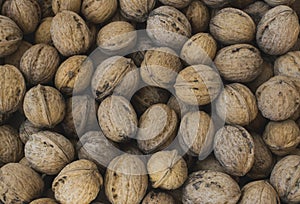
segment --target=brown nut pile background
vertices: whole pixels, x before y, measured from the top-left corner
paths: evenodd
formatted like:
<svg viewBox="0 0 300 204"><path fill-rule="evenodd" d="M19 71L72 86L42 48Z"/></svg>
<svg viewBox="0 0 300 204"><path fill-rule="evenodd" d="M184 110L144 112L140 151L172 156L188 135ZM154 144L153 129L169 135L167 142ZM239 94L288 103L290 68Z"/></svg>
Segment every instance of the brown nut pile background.
<svg viewBox="0 0 300 204"><path fill-rule="evenodd" d="M0 204L281 204L300 204L300 0L0 0Z"/></svg>

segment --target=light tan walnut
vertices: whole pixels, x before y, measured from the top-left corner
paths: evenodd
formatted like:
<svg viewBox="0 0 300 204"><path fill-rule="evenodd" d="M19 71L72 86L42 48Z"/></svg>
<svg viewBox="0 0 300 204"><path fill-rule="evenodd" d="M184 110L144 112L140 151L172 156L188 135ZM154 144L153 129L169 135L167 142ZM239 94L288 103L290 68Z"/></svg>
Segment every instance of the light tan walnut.
<svg viewBox="0 0 300 204"><path fill-rule="evenodd" d="M175 202L174 198L170 195L166 193L162 192L157 192L151 191L146 195L141 204L171 204L175 204Z"/></svg>
<svg viewBox="0 0 300 204"><path fill-rule="evenodd" d="M55 14L56 14L62 11L67 10L72 11L76 13L79 13L80 11L82 0L52 0L52 9Z"/></svg>
<svg viewBox="0 0 300 204"><path fill-rule="evenodd" d="M51 45L53 44L50 31L52 21L53 17L47 17L43 19L42 19L40 24L37 29L35 33L35 43L37 44L42 43Z"/></svg>
<svg viewBox="0 0 300 204"><path fill-rule="evenodd" d="M42 198L34 200L33 201L28 204L58 204L54 199L48 198Z"/></svg>
<svg viewBox="0 0 300 204"><path fill-rule="evenodd" d="M290 6L296 1L294 0L263 0L266 2L271 6L286 5Z"/></svg>
<svg viewBox="0 0 300 204"><path fill-rule="evenodd" d="M156 2L156 0L133 0L129 1L125 0L120 0L119 2L120 4L121 14L128 19L133 20L138 22L142 22L146 21L147 17L154 7Z"/></svg>

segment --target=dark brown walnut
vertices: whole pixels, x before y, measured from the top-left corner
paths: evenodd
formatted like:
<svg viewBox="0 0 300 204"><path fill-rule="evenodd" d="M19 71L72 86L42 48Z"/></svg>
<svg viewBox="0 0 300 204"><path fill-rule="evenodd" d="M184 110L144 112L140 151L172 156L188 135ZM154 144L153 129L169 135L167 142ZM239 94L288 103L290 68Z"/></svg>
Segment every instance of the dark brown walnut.
<svg viewBox="0 0 300 204"><path fill-rule="evenodd" d="M174 204L176 203L174 199L171 195L168 194L163 192L158 192L150 191L145 197L142 202L141 204L170 204Z"/></svg>
<svg viewBox="0 0 300 204"><path fill-rule="evenodd" d="M167 104L169 107L175 111L178 117L178 118L182 118L186 113L192 111L196 111L200 109L196 106L190 105L185 103L178 98L174 96L171 96L168 101Z"/></svg>
<svg viewBox="0 0 300 204"><path fill-rule="evenodd" d="M232 0L202 0L206 5L212 8L221 8L229 4Z"/></svg>
<svg viewBox="0 0 300 204"><path fill-rule="evenodd" d="M4 62L5 64L9 64L14 66L18 68L20 67L20 62L23 55L32 45L29 42L25 41L21 41L19 46L17 50L13 53L12 54L7 56L4 58Z"/></svg>
<svg viewBox="0 0 300 204"><path fill-rule="evenodd" d="M40 6L42 17L43 18L49 17L53 17L54 15L52 8L52 0L38 0L38 2Z"/></svg>
<svg viewBox="0 0 300 204"><path fill-rule="evenodd" d="M27 50L22 57L20 63L20 70L23 74L25 78L27 83L31 85L44 84L48 83L52 80L59 65L60 61L59 55L56 49L53 47L49 45L45 44L36 44Z"/></svg>
<svg viewBox="0 0 300 204"><path fill-rule="evenodd" d="M208 156L208 157L203 160L197 160L192 169L191 168L192 172L194 172L202 170L210 170L219 172L226 173L225 169L224 168L218 161L215 157L213 153Z"/></svg>
<svg viewBox="0 0 300 204"><path fill-rule="evenodd" d="M274 7L280 5L286 5L290 6L297 0L264 0L265 2L269 4L269 5Z"/></svg>
<svg viewBox="0 0 300 204"><path fill-rule="evenodd" d="M63 204L72 203L80 203L84 204L87 203L91 203L97 196L103 184L103 180L102 176L99 172L96 165L92 162L87 160L77 160L66 166L65 166L54 180L52 184L52 188L56 200Z"/></svg>
<svg viewBox="0 0 300 204"><path fill-rule="evenodd" d="M300 51L292 51L294 52L289 52L284 55L283 55L276 59L275 63L274 64L274 71L275 75L284 75L290 77L295 77L299 79L300 79Z"/></svg>
<svg viewBox="0 0 300 204"><path fill-rule="evenodd" d="M0 162L5 164L7 163L14 162L18 162L23 156L23 146L22 142L19 137L17 130L16 130L12 127L8 125L2 125L4 126L0 126L0 138L1 142L0 147Z"/></svg>
<svg viewBox="0 0 300 204"><path fill-rule="evenodd" d="M236 44L241 43L249 43L255 38L256 26L254 22L250 16L246 13L241 10L233 8L224 8L216 13L216 15L211 19L210 24L210 31L213 36L219 41L223 44L228 45Z"/></svg>
<svg viewBox="0 0 300 204"><path fill-rule="evenodd" d="M204 3L201 2L203 1L193 0L189 5L186 10L185 14L191 25L192 29L192 33L196 34L197 33L206 31L208 27L210 19L210 15L209 10Z"/></svg>
<svg viewBox="0 0 300 204"><path fill-rule="evenodd" d="M42 43L51 45L53 44L50 31L52 21L53 17L47 17L43 19L42 18L41 22L38 27L35 33L35 37L34 37L36 45L37 44Z"/></svg>
<svg viewBox="0 0 300 204"><path fill-rule="evenodd" d="M219 203L236 204L241 196L241 192L238 184L227 174L215 171L206 170L204 171L199 171L191 174L188 179L183 189L183 195L182 202L183 204L200 203Z"/></svg>
<svg viewBox="0 0 300 204"><path fill-rule="evenodd" d="M256 1L246 7L243 11L247 13L247 14L251 16L255 23L258 24L261 19L267 11L271 9L271 8L268 4L263 1Z"/></svg>
<svg viewBox="0 0 300 204"><path fill-rule="evenodd" d="M82 0L52 0L52 9L55 14L56 14L62 11L67 10L72 11L76 13L79 13L80 11Z"/></svg>
<svg viewBox="0 0 300 204"><path fill-rule="evenodd" d="M58 204L54 199L48 198L42 198L34 200L33 201L28 204Z"/></svg>
<svg viewBox="0 0 300 204"><path fill-rule="evenodd" d="M23 107L25 115L31 123L37 127L44 127L51 128L55 126L61 122L64 118L65 114L65 107L66 107L64 99L62 95L59 91L54 88L47 86L38 85L38 86L31 88L26 94L24 100Z"/></svg>
<svg viewBox="0 0 300 204"><path fill-rule="evenodd" d="M83 19L79 15L74 12L70 11L62 11L55 16L52 21L50 31L52 40L54 45L60 53L64 56L69 56L78 54L82 54L88 51L90 47L91 43L91 33L88 27Z"/></svg>
<svg viewBox="0 0 300 204"><path fill-rule="evenodd" d="M239 203L240 204L250 204L254 203L259 204L276 204L280 203L280 200L278 195L276 191L269 182L264 180L259 180L261 181L257 181L251 182L244 186L241 191L242 193Z"/></svg>
<svg viewBox="0 0 300 204"><path fill-rule="evenodd" d="M165 46L173 48L174 50L178 50L182 47L185 42L191 35L191 26L188 20L185 15L178 10L173 7L167 6L161 6L152 11L149 16L147 20L147 25L146 30L148 35L154 43L160 46Z"/></svg>
<svg viewBox="0 0 300 204"><path fill-rule="evenodd" d="M44 183L41 177L33 170L31 168L18 163L9 163L0 168L0 200L4 203L28 203L33 200L39 197L42 193L44 189Z"/></svg>
<svg viewBox="0 0 300 204"><path fill-rule="evenodd" d="M278 193L282 201L293 204L299 203L300 201L300 191L299 187L300 171L300 156L296 155L290 155L285 157L278 162L273 169L271 174L270 181L273 186Z"/></svg>
<svg viewBox="0 0 300 204"><path fill-rule="evenodd" d="M299 33L300 29L298 15L290 7L281 5L269 10L262 18L258 25L257 29L256 40L258 45L262 51L270 55L281 55L285 53L291 49L295 45L298 38Z"/></svg>
<svg viewBox="0 0 300 204"><path fill-rule="evenodd" d="M214 139L214 153L217 159L225 169L228 174L235 176L243 176L247 174L251 169L254 163L255 156L254 155L255 148L253 139L251 135L249 134L247 130L240 126L234 126L226 125L217 132Z"/></svg>
<svg viewBox="0 0 300 204"><path fill-rule="evenodd" d="M250 4L254 3L256 0L232 0L231 4L234 8L235 7L242 9L249 5Z"/></svg>
<svg viewBox="0 0 300 204"><path fill-rule="evenodd" d="M218 73L212 68L208 66L204 65L194 65L186 68L179 72L174 86L177 97L184 102L191 105L205 105L210 103L215 100L221 91L222 83L221 79Z"/></svg>
<svg viewBox="0 0 300 204"><path fill-rule="evenodd" d="M249 82L253 80L260 75L262 71L261 66L263 62L260 52L257 48L249 44L237 44L235 45L227 46L218 51L214 62L220 74L225 80L237 82Z"/></svg>
<svg viewBox="0 0 300 204"><path fill-rule="evenodd" d="M181 9L188 6L191 2L193 0L158 0L165 5L180 9Z"/></svg>
<svg viewBox="0 0 300 204"><path fill-rule="evenodd" d="M129 1L125 0L120 0L119 2L120 4L121 14L128 19L139 22L143 22L146 21L147 17L154 7L156 2L156 0L133 0Z"/></svg>
<svg viewBox="0 0 300 204"><path fill-rule="evenodd" d="M31 33L35 31L41 19L41 10L39 5L37 1L35 0L6 0L2 6L2 14L10 18L15 21L25 34L27 34Z"/></svg>
<svg viewBox="0 0 300 204"><path fill-rule="evenodd" d="M139 128L137 132L136 138L138 143L138 147L145 153L150 153L158 151L163 149L169 145L173 140L177 133L178 125L178 119L175 111L170 108L164 104L155 104L148 108L139 119Z"/></svg>
<svg viewBox="0 0 300 204"><path fill-rule="evenodd" d="M265 127L269 121L269 120L262 116L261 112L259 111L256 118L248 125L246 127L247 130L256 132L262 134L265 128Z"/></svg>

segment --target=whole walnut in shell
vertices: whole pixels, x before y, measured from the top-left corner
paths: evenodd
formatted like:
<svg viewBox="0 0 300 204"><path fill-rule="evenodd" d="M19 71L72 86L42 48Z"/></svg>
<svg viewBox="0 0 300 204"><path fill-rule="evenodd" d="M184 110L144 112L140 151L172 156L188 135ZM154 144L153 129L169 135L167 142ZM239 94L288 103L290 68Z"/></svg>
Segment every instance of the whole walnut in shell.
<svg viewBox="0 0 300 204"><path fill-rule="evenodd" d="M55 16L54 15L52 8L52 0L38 0L39 6L40 4L41 13L43 18Z"/></svg>
<svg viewBox="0 0 300 204"><path fill-rule="evenodd" d="M171 204L175 204L175 202L174 198L170 195L166 193L162 192L157 192L151 191L146 195L141 204Z"/></svg>
<svg viewBox="0 0 300 204"><path fill-rule="evenodd" d="M271 7L268 4L263 1L255 1L255 2L247 6L243 11L247 13L247 14L251 16L255 23L258 24L261 19L268 10L270 10Z"/></svg>
<svg viewBox="0 0 300 204"><path fill-rule="evenodd" d="M41 199L37 199L29 203L30 204L58 204L54 199L48 198L39 198Z"/></svg>
<svg viewBox="0 0 300 204"><path fill-rule="evenodd" d="M39 174L38 174L33 170L31 168L18 163L10 163L5 165L0 168L0 200L4 203L28 203L41 195L44 187L44 183L42 179Z"/></svg>
<svg viewBox="0 0 300 204"><path fill-rule="evenodd" d="M77 160L65 166L54 180L52 184L52 189L54 193L56 200L62 204L77 203L81 203L83 204L87 203L91 203L95 199L103 184L103 180L102 176L99 172L96 165L92 162L87 160Z"/></svg>
<svg viewBox="0 0 300 204"><path fill-rule="evenodd" d="M125 0L120 0L119 2L120 4L121 14L127 18L128 19L133 20L138 22L142 22L146 21L147 17L154 7L156 2L156 0L133 0L129 1Z"/></svg>
<svg viewBox="0 0 300 204"><path fill-rule="evenodd" d="M105 177L105 193L107 197L112 204L120 204L118 203L127 204L139 204L142 200L146 193L148 185L148 180L147 171L145 165L142 160L140 160L138 156L126 154L117 157L111 161L107 169Z"/></svg>
<svg viewBox="0 0 300 204"><path fill-rule="evenodd" d="M29 120L25 120L20 126L19 131L19 136L21 140L24 143L22 144L26 144L26 143L29 139L29 137L33 134L37 133L43 129L41 128L35 127Z"/></svg>
<svg viewBox="0 0 300 204"><path fill-rule="evenodd" d="M55 14L56 14L62 11L67 10L75 12L75 13L79 13L80 11L82 0L52 0L52 9L54 13Z"/></svg>
<svg viewBox="0 0 300 204"><path fill-rule="evenodd" d="M186 7L187 6L191 3L192 0L158 0L165 5L171 6L179 9L182 8Z"/></svg>
<svg viewBox="0 0 300 204"><path fill-rule="evenodd" d="M195 34L197 33L206 31L208 27L210 19L210 15L209 10L206 6L202 1L194 0L189 4L189 5L186 10L185 14L190 23L192 28L192 32Z"/></svg>
<svg viewBox="0 0 300 204"><path fill-rule="evenodd" d="M183 195L182 202L183 204L200 203L219 203L236 204L241 196L241 192L238 184L227 174L215 171L206 170L204 171L199 171L191 174L188 179L183 189Z"/></svg>
<svg viewBox="0 0 300 204"><path fill-rule="evenodd" d="M31 88L26 94L24 100L23 107L25 115L31 123L38 127L44 127L51 128L55 126L61 122L64 118L65 114L65 103L64 99L62 95L59 91L54 88L47 86L38 85L38 86Z"/></svg>
<svg viewBox="0 0 300 204"><path fill-rule="evenodd" d="M277 58L274 64L274 71L275 75L283 75L291 77L296 77L300 79L300 51L292 51L294 52L289 52Z"/></svg>
<svg viewBox="0 0 300 204"><path fill-rule="evenodd" d="M20 62L23 55L32 45L29 42L21 40L20 44L18 48L15 52L10 55L9 55L4 58L4 62L5 64L9 64L14 66L18 68L20 67Z"/></svg>
<svg viewBox="0 0 300 204"><path fill-rule="evenodd" d="M206 5L212 8L221 8L230 3L232 0L202 0Z"/></svg>
<svg viewBox="0 0 300 204"><path fill-rule="evenodd" d="M289 5L289 6L291 5L296 1L294 0L263 0L271 6L285 5Z"/></svg>
<svg viewBox="0 0 300 204"><path fill-rule="evenodd" d="M40 24L37 29L35 33L35 43L37 44L42 43L51 45L53 44L50 31L51 25L53 18L54 17L47 17L43 19L42 19Z"/></svg>

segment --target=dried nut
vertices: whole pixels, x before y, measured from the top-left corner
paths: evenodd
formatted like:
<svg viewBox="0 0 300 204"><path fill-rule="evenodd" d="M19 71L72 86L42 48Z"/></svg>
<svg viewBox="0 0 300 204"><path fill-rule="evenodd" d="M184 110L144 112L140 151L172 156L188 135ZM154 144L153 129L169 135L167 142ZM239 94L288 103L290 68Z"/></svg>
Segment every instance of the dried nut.
<svg viewBox="0 0 300 204"><path fill-rule="evenodd" d="M178 154L177 150L173 150L171 151L161 151L156 153L152 155L147 164L147 167L150 179L152 183L152 188L160 188L170 190L176 189L183 185L188 176L188 170L187 165L184 159Z"/></svg>
<svg viewBox="0 0 300 204"><path fill-rule="evenodd" d="M4 58L4 62L5 64L9 64L14 66L18 68L20 67L20 62L23 55L32 45L28 42L24 41L21 41L19 46L17 50L17 51L12 54L7 56Z"/></svg>
<svg viewBox="0 0 300 204"><path fill-rule="evenodd" d="M296 77L300 79L300 51L296 51L292 52L288 52L287 54L280 56L282 57L277 58L274 64L274 71L275 75L283 75L291 77Z"/></svg>
<svg viewBox="0 0 300 204"><path fill-rule="evenodd" d="M188 150L194 156L198 156L200 160L205 158L211 153L212 149L215 131L213 122L210 116L206 113L202 111L196 111L194 112L189 112L185 114L181 120L180 127L180 136L179 138L180 144L183 150Z"/></svg>
<svg viewBox="0 0 300 204"><path fill-rule="evenodd" d="M55 84L56 88L64 94L68 95L77 94L83 91L90 85L90 81L93 73L93 66L91 61L84 55L76 55L69 58L62 63L59 67L56 73L55 78Z"/></svg>
<svg viewBox="0 0 300 204"><path fill-rule="evenodd" d="M174 110L170 109L167 105L163 104L155 104L148 108L143 114L140 118L139 123L139 127L136 138L137 138L138 147L145 153L150 153L161 150L168 146L173 140L177 133L178 125L178 119L176 114Z"/></svg>
<svg viewBox="0 0 300 204"><path fill-rule="evenodd" d="M280 200L278 194L269 182L262 180L258 181L250 182L242 188L242 194L240 199L239 204L250 204L254 203L259 204L276 204L280 203Z"/></svg>
<svg viewBox="0 0 300 204"><path fill-rule="evenodd" d="M55 48L49 45L45 44L36 44L27 50L24 54L21 59L20 66L20 70L23 74L25 78L27 83L31 85L36 85L41 83L44 84L50 82L53 78L58 67L60 62L59 54Z"/></svg>
<svg viewBox="0 0 300 204"><path fill-rule="evenodd" d="M120 153L115 146L112 142L105 138L104 134L100 131L92 131L85 133L80 139L77 146L78 150L78 155L79 159L87 159L94 162L100 167L107 167L110 161L111 161L120 154Z"/></svg>
<svg viewBox="0 0 300 204"><path fill-rule="evenodd" d="M225 80L237 82L249 82L255 79L262 71L261 66L263 62L261 55L259 50L253 46L249 44L237 44L235 45L227 46L218 51L214 62L221 75Z"/></svg>
<svg viewBox="0 0 300 204"><path fill-rule="evenodd" d="M43 19L42 20L35 33L35 43L37 44L42 43L51 45L53 44L50 31L51 25L53 18L54 17L47 17Z"/></svg>
<svg viewBox="0 0 300 204"><path fill-rule="evenodd" d="M175 50L181 49L186 40L191 36L191 26L188 20L185 15L178 10L173 7L167 6L162 6L157 8L151 12L147 20L147 33L148 35L154 43L160 46L165 46L173 48Z"/></svg>
<svg viewBox="0 0 300 204"><path fill-rule="evenodd" d="M247 13L247 14L251 16L255 23L258 24L261 19L268 10L270 10L271 7L268 4L263 1L255 1L255 2L247 6L243 11Z"/></svg>
<svg viewBox="0 0 300 204"><path fill-rule="evenodd" d="M98 121L101 128L105 136L111 140L117 142L121 142L125 141L130 138L132 138L136 135L138 122L137 116L134 109L130 103L127 99L121 96L117 96L113 95L114 96L110 96L103 100L99 107L98 112Z"/></svg>
<svg viewBox="0 0 300 204"><path fill-rule="evenodd" d="M37 127L46 127L51 128L55 126L63 120L65 115L65 103L64 99L62 95L59 91L54 88L47 86L38 85L38 86L31 88L26 94L24 100L23 107L25 115L31 123Z"/></svg>
<svg viewBox="0 0 300 204"><path fill-rule="evenodd" d="M261 50L266 53L270 55L281 55L285 53L291 49L295 45L297 41L300 29L298 17L294 10L287 6L278 6L272 9L271 9L266 13L258 24L256 37L257 43Z"/></svg>
<svg viewBox="0 0 300 204"><path fill-rule="evenodd" d="M56 14L62 11L67 10L72 11L76 13L79 13L80 11L82 1L80 0L53 0L52 3L52 9L55 14Z"/></svg>
<svg viewBox="0 0 300 204"><path fill-rule="evenodd" d="M23 143L23 144L27 144L26 143L29 139L31 135L39 132L43 130L42 129L34 126L29 120L25 120L21 125L19 129L19 136L20 138Z"/></svg>
<svg viewBox="0 0 300 204"><path fill-rule="evenodd" d="M23 37L23 33L14 21L7 17L2 15L0 15L0 28L1 32L0 37L0 57L2 57L10 55L15 52L18 48Z"/></svg>
<svg viewBox="0 0 300 204"><path fill-rule="evenodd" d="M165 5L171 6L179 9L186 7L190 4L192 0L158 0Z"/></svg>
<svg viewBox="0 0 300 204"><path fill-rule="evenodd" d="M185 103L181 101L181 100L174 96L171 96L168 101L167 104L169 107L175 111L178 117L178 118L182 118L187 112L193 111L197 111L200 109L196 106L193 106Z"/></svg>
<svg viewBox="0 0 300 204"><path fill-rule="evenodd" d="M107 169L105 177L105 193L107 197L112 204L139 204L143 198L146 192L148 185L148 180L147 171L145 165L141 159L134 155L124 154L119 156L112 160Z"/></svg>
<svg viewBox="0 0 300 204"><path fill-rule="evenodd" d="M246 13L241 10L233 8L224 8L216 13L216 15L211 19L210 24L210 32L217 40L226 45L236 44L241 43L249 43L254 39L256 30L256 26L254 22L250 16Z"/></svg>
<svg viewBox="0 0 300 204"><path fill-rule="evenodd" d="M134 21L128 19L122 15L121 10L122 9L118 9L115 13L112 18L111 18L107 21L105 22L109 23L119 21L125 21L129 23L135 27L136 27L137 23L138 22ZM139 35L138 37L140 37Z"/></svg>
<svg viewBox="0 0 300 204"><path fill-rule="evenodd" d="M226 172L224 168L218 161L215 157L213 153L208 156L208 157L203 160L197 160L195 164L192 169L193 172L203 170L210 170L219 172L226 173Z"/></svg>
<svg viewBox="0 0 300 204"><path fill-rule="evenodd" d="M25 145L25 156L33 168L38 171L50 175L54 175L59 173L62 168L63 168L74 159L75 152L72 143L62 135L53 132L47 131L42 131L31 135L29 139Z"/></svg>
<svg viewBox="0 0 300 204"><path fill-rule="evenodd" d="M29 203L30 204L58 204L55 200L48 198L39 198L41 199L37 199Z"/></svg>
<svg viewBox="0 0 300 204"><path fill-rule="evenodd" d="M191 37L184 45L181 51L180 57L186 62L191 65L200 64L205 64L209 65L212 64L212 61L215 57L217 50L217 43L211 35L207 33L197 33L197 34Z"/></svg>
<svg viewBox="0 0 300 204"><path fill-rule="evenodd" d="M273 169L271 174L270 181L282 200L288 203L295 203L295 204L300 202L300 196L299 186L298 182L300 177L300 156L294 155L290 155L285 157L278 162Z"/></svg>
<svg viewBox="0 0 300 204"><path fill-rule="evenodd" d="M94 96L98 101L102 100L109 95L113 94L119 94L123 96L131 96L136 90L138 86L139 82L139 73L137 67L131 59L120 56L115 56L107 59L100 64L97 68L93 75L91 84L92 90Z"/></svg>
<svg viewBox="0 0 300 204"><path fill-rule="evenodd" d="M174 198L170 195L166 193L162 192L157 192L151 191L146 195L141 204L171 204L175 204L175 202Z"/></svg>
<svg viewBox="0 0 300 204"><path fill-rule="evenodd" d="M205 170L207 171L199 171L191 174L185 185L183 189L183 198L182 200L183 204L198 203L219 203L236 204L239 199L241 194L239 186L229 175L219 172L215 171L211 171Z"/></svg>
<svg viewBox="0 0 300 204"><path fill-rule="evenodd" d="M256 0L232 0L231 3L232 6L235 7L240 8L244 8L250 4L254 3Z"/></svg>
<svg viewBox="0 0 300 204"><path fill-rule="evenodd" d="M255 157L254 156L254 150L255 148L253 139L251 135L247 131L247 130L240 126L233 126L227 125L219 130L215 135L214 144L214 153L217 159L225 169L228 174L235 176L243 176L247 174L253 166Z"/></svg>
<svg viewBox="0 0 300 204"><path fill-rule="evenodd" d="M137 42L135 48L138 51L129 54L130 58L132 58L132 59L137 66L138 67L140 67L145 55L148 50L150 50L154 47L153 43L149 37L141 35L142 36L138 36Z"/></svg>
<svg viewBox="0 0 300 204"><path fill-rule="evenodd" d="M148 50L145 55L142 63L140 69L141 79L142 77L143 81L149 85L168 89L174 85L178 73L181 69L181 63L180 59L177 55L176 52L169 48L165 47L160 47L150 50Z"/></svg>
<svg viewBox="0 0 300 204"><path fill-rule="evenodd" d="M91 33L88 27L83 19L79 15L74 12L70 11L62 11L55 16L52 21L50 30L51 36L53 43L60 53L65 56L70 56L72 55L85 53L89 48L91 44Z"/></svg>
<svg viewBox="0 0 300 204"><path fill-rule="evenodd" d="M24 34L28 34L34 32L36 29L41 19L41 10L39 5L37 1L35 0L7 0L9 1L5 1L2 7L2 14L10 18L17 23L19 27L23 30Z"/></svg>
<svg viewBox="0 0 300 204"><path fill-rule="evenodd" d="M41 195L44 187L44 183L41 177L33 170L31 168L18 163L9 163L0 168L0 200L4 203L28 203Z"/></svg>
<svg viewBox="0 0 300 204"><path fill-rule="evenodd" d="M216 102L216 110L219 117L224 118L227 124L239 125L243 126L248 125L255 119L258 113L258 109L255 96L248 87L242 84L236 83L226 85L223 91L220 95Z"/></svg>
<svg viewBox="0 0 300 204"><path fill-rule="evenodd" d="M26 166L32 168L32 166L29 162L26 157L23 157L19 162L19 164L25 165Z"/></svg>
<svg viewBox="0 0 300 204"><path fill-rule="evenodd" d="M206 31L208 27L210 19L210 14L208 9L205 5L205 4L200 1L196 0L193 0L187 8L186 12L185 14L191 25L193 33L197 33Z"/></svg>
<svg viewBox="0 0 300 204"><path fill-rule="evenodd" d="M18 162L23 156L23 145L16 130L10 126L6 125L2 126L0 126L0 139L1 143L0 148L0 162L3 163Z"/></svg>
<svg viewBox="0 0 300 204"><path fill-rule="evenodd" d="M279 121L288 119L300 106L300 95L298 89L290 79L290 78L282 76L275 76L263 84L257 89L256 94L257 101L259 109L264 117L271 120L275 121Z"/></svg>
<svg viewBox="0 0 300 204"><path fill-rule="evenodd" d="M266 2L271 6L285 5L289 5L289 6L293 4L295 1L296 0L263 0Z"/></svg>
<svg viewBox="0 0 300 204"><path fill-rule="evenodd" d="M142 22L146 21L147 17L154 7L156 2L156 0L133 0L129 1L125 0L120 0L120 4L121 14L128 19L133 20L138 22Z"/></svg>
<svg viewBox="0 0 300 204"><path fill-rule="evenodd" d="M221 8L230 3L232 0L202 0L206 5L212 8Z"/></svg>
<svg viewBox="0 0 300 204"><path fill-rule="evenodd" d="M186 68L181 71L177 77L176 82L174 86L177 97L184 102L191 105L205 105L211 103L219 94L221 90L222 84L221 78L217 72L212 68L208 66L204 65L194 65Z"/></svg>
<svg viewBox="0 0 300 204"><path fill-rule="evenodd" d="M273 153L280 156L284 156L296 149L300 142L300 131L298 126L295 121L291 120L285 120L287 121L275 122L269 122L265 130L263 135L263 139L266 144Z"/></svg>
<svg viewBox="0 0 300 204"><path fill-rule="evenodd" d="M78 160L73 162L62 169L58 176L54 180L52 184L52 189L54 193L56 200L63 204L78 203L85 204L90 203L95 199L103 184L103 179L97 168L96 164L90 161L86 160Z"/></svg>
<svg viewBox="0 0 300 204"><path fill-rule="evenodd" d="M40 6L42 17L43 18L55 16L54 15L52 8L52 0L38 0L38 2Z"/></svg>

